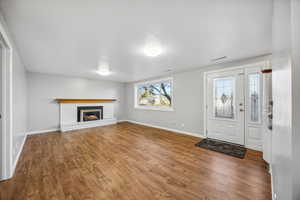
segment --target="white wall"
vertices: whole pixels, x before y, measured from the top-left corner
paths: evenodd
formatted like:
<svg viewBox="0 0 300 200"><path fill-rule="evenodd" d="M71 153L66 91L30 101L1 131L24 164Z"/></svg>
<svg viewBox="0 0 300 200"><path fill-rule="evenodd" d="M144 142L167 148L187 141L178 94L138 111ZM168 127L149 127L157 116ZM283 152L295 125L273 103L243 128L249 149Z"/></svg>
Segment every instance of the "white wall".
<svg viewBox="0 0 300 200"><path fill-rule="evenodd" d="M272 142L272 174L274 194L280 200L295 200L300 199L300 176L299 172L300 166L299 161L300 137L299 133L300 109L300 73L299 50L300 46L299 39L299 34L300 13L299 0L274 0L273 29L273 59L272 63L273 67L273 89L274 111Z"/></svg>
<svg viewBox="0 0 300 200"><path fill-rule="evenodd" d="M92 80L81 78L72 77L57 75L52 75L28 72L27 74L28 80L28 132L59 129L59 104L53 99L60 98L90 98L94 99L101 98L114 98L118 100L115 104L115 117L119 120L124 119L124 84L116 82L108 81Z"/></svg>
<svg viewBox="0 0 300 200"><path fill-rule="evenodd" d="M25 68L18 54L18 50L14 44L13 39L6 25L5 20L0 12L0 22L5 29L5 31L8 35L10 42L13 46L13 132L13 136L12 134L13 140L13 156L12 161L14 164L16 160L19 153L22 149L22 144L26 135L27 127L27 85Z"/></svg>
<svg viewBox="0 0 300 200"><path fill-rule="evenodd" d="M268 56L264 56L255 58L223 64L216 65L185 72L170 75L173 79L173 87L174 111L158 111L135 109L134 106L134 83L127 83L126 86L126 113L127 119L139 122L178 130L192 133L198 135L203 136L204 122L204 89L203 80L205 71L214 70L226 67L234 67L270 59Z"/></svg>
<svg viewBox="0 0 300 200"><path fill-rule="evenodd" d="M14 56L13 61L14 65L13 70L13 160L14 162L17 158L18 154L21 150L21 146L27 131L27 84L26 71L16 51L14 51Z"/></svg>
<svg viewBox="0 0 300 200"><path fill-rule="evenodd" d="M293 65L292 72L292 89L293 93L292 97L293 105L293 131L292 129L293 135L292 144L293 148L292 150L293 154L292 158L293 168L293 199L300 199L300 161L299 157L300 153L300 99L300 0L293 0L291 8L292 8L292 61Z"/></svg>

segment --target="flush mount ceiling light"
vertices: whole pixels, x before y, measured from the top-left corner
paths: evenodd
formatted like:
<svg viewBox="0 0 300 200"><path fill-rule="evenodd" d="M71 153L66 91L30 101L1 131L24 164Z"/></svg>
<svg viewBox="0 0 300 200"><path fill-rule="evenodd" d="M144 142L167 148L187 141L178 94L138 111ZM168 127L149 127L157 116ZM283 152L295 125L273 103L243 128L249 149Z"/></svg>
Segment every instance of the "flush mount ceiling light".
<svg viewBox="0 0 300 200"><path fill-rule="evenodd" d="M163 53L163 48L158 40L154 37L149 37L147 40L146 44L143 49L143 52L146 56L151 57L156 57Z"/></svg>
<svg viewBox="0 0 300 200"><path fill-rule="evenodd" d="M107 76L111 74L111 72L109 68L109 65L106 63L100 63L98 69L97 73L102 76Z"/></svg>
<svg viewBox="0 0 300 200"><path fill-rule="evenodd" d="M161 54L162 53L162 49L161 46L152 44L148 44L150 45L145 46L144 51L145 55L149 57L155 57Z"/></svg>

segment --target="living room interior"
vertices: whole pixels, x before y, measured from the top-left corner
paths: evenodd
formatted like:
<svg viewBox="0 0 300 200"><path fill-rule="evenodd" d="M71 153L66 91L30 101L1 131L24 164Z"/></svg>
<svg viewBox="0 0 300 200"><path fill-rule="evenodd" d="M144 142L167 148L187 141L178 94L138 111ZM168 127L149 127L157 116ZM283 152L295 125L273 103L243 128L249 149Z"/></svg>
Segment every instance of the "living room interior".
<svg viewBox="0 0 300 200"><path fill-rule="evenodd" d="M168 1L120 1L110 0L74 1L0 0L0 133L0 200L51 199L118 199L122 200L147 199L152 200L161 199L204 200L219 199L295 200L300 199L300 163L298 156L300 149L299 121L300 117L300 6L300 0L290 0Z"/></svg>

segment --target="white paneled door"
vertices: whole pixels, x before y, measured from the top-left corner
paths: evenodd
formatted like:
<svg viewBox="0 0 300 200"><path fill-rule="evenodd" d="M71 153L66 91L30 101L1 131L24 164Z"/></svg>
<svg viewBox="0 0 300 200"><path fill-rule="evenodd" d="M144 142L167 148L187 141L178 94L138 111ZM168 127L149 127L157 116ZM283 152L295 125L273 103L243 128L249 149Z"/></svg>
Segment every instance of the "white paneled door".
<svg viewBox="0 0 300 200"><path fill-rule="evenodd" d="M232 71L220 72L212 73L207 76L207 131L208 137L220 140L226 141L243 145L244 143L244 88L244 79L243 70L234 70Z"/></svg>
<svg viewBox="0 0 300 200"><path fill-rule="evenodd" d="M207 83L206 90L206 123L207 121L206 127L207 137L247 146L256 149L260 150L261 146L261 131L262 125L261 121L262 105L261 99L262 95L261 72L261 67L250 67L248 68L241 68L232 70L207 73L206 79Z"/></svg>

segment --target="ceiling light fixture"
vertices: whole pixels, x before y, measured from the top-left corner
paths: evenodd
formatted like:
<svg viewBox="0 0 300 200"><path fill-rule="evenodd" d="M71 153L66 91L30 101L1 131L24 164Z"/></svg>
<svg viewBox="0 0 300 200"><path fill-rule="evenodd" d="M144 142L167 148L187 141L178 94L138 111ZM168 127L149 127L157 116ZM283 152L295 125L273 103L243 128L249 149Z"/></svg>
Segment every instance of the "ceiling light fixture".
<svg viewBox="0 0 300 200"><path fill-rule="evenodd" d="M109 65L106 63L103 63L99 64L99 65L97 73L102 76L107 76L111 74L111 72L109 68Z"/></svg>
<svg viewBox="0 0 300 200"><path fill-rule="evenodd" d="M156 38L152 36L153 37L148 37L147 42L146 40L146 44L143 49L144 54L149 57L155 57L163 53L164 50L160 43Z"/></svg>
<svg viewBox="0 0 300 200"><path fill-rule="evenodd" d="M162 53L162 49L161 46L152 44L148 44L150 45L145 46L144 51L145 55L151 57L155 57L161 54Z"/></svg>

